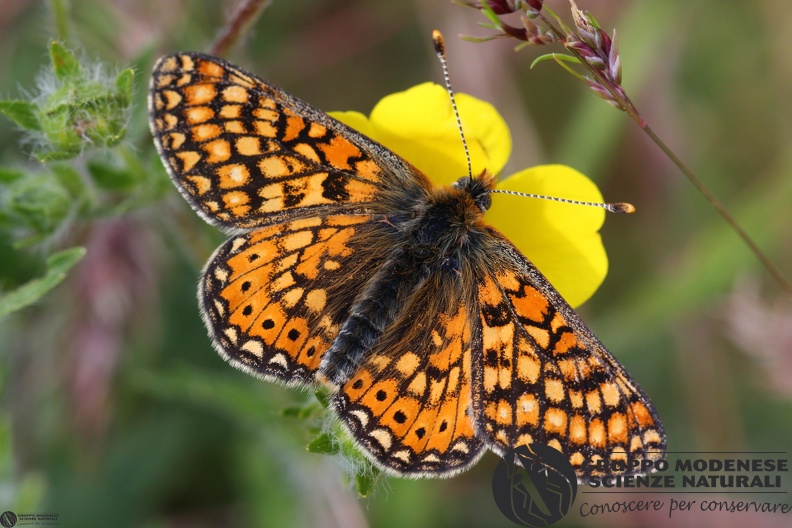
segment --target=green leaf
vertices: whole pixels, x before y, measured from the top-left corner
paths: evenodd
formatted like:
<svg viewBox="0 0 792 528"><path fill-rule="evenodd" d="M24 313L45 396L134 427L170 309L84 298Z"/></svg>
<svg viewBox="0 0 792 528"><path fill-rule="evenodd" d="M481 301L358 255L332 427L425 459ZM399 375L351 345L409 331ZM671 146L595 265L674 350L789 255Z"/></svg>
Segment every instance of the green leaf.
<svg viewBox="0 0 792 528"><path fill-rule="evenodd" d="M305 420L320 416L321 416L324 411L323 407L317 402L309 399L305 404L298 406L290 406L286 407L281 410L281 416L291 418L296 418L301 420Z"/></svg>
<svg viewBox="0 0 792 528"><path fill-rule="evenodd" d="M79 63L72 52L65 48L61 42L53 41L50 46L50 53L53 71L59 80L66 80L75 77L79 74L81 69Z"/></svg>
<svg viewBox="0 0 792 528"><path fill-rule="evenodd" d="M367 497L375 490L381 479L382 475L380 471L372 466L369 471L363 472L358 472L355 476L355 485L357 493L361 498Z"/></svg>
<svg viewBox="0 0 792 528"><path fill-rule="evenodd" d="M24 178L26 173L23 171L6 167L0 167L0 183L9 183Z"/></svg>
<svg viewBox="0 0 792 528"><path fill-rule="evenodd" d="M563 61L577 64L581 64L578 58L574 56L565 54L555 53L548 53L550 54L545 54L538 57L530 64L530 69L533 69L535 65L541 62L551 60L558 62Z"/></svg>
<svg viewBox="0 0 792 528"><path fill-rule="evenodd" d="M20 100L6 100L0 102L0 112L3 113L24 129L37 131L41 131L41 124L38 117L38 106L28 101Z"/></svg>
<svg viewBox="0 0 792 528"><path fill-rule="evenodd" d="M44 276L30 281L15 290L4 295L0 296L0 318L34 303L60 283L65 277L68 271L82 259L86 251L84 247L73 247L51 255L46 262L47 270Z"/></svg>
<svg viewBox="0 0 792 528"><path fill-rule="evenodd" d="M48 234L54 231L61 222L67 217L73 206L74 201L70 194L52 174L44 173L32 175L10 182L5 188L0 206L5 211L16 218L19 224L30 227L38 234Z"/></svg>
<svg viewBox="0 0 792 528"><path fill-rule="evenodd" d="M329 433L322 433L309 443L306 448L309 452L313 453L329 455L334 455L338 453L340 449L337 443Z"/></svg>
<svg viewBox="0 0 792 528"><path fill-rule="evenodd" d="M282 409L281 412L281 416L291 418L301 418L304 408L299 406L290 406Z"/></svg>
<svg viewBox="0 0 792 528"><path fill-rule="evenodd" d="M580 64L580 60L575 56L559 53L552 53L539 56L533 62L530 67L532 69L537 63L548 60L553 60L566 71L581 81L588 83L589 79L585 77L566 64L569 63Z"/></svg>
<svg viewBox="0 0 792 528"><path fill-rule="evenodd" d="M585 16L587 17L589 21L592 25L593 26L598 29L602 29L599 23L596 19L593 14L589 12L585 12Z"/></svg>
<svg viewBox="0 0 792 528"><path fill-rule="evenodd" d="M315 391L315 397L324 408L328 408L330 405L330 400L332 395L328 389L323 386L318 386Z"/></svg>
<svg viewBox="0 0 792 528"><path fill-rule="evenodd" d="M126 102L130 101L132 97L135 73L134 68L124 68L115 79L115 86Z"/></svg>
<svg viewBox="0 0 792 528"><path fill-rule="evenodd" d="M373 492L384 477L383 473L373 465L371 461L363 454L338 423L335 423L335 433L339 439L346 438L340 441L340 450L342 458L350 461L354 471L354 475L346 474L347 482L354 482L355 487L357 492L360 497L367 497Z"/></svg>
<svg viewBox="0 0 792 528"><path fill-rule="evenodd" d="M49 233L40 233L38 234L34 234L20 239L13 242L12 246L15 250L19 250L35 246L46 241L49 236Z"/></svg>
<svg viewBox="0 0 792 528"><path fill-rule="evenodd" d="M492 23L496 25L496 27L500 28L502 23L499 17L495 12L485 1L480 4L481 10L483 15L489 19Z"/></svg>
<svg viewBox="0 0 792 528"><path fill-rule="evenodd" d="M62 150L58 150L35 152L34 155L39 162L43 163L47 163L55 161L61 161L73 158L80 154L80 149L64 149Z"/></svg>
<svg viewBox="0 0 792 528"><path fill-rule="evenodd" d="M122 191L129 190L135 187L138 181L134 174L125 167L120 167L101 161L92 161L88 163L87 168L93 179L100 188L113 191Z"/></svg>
<svg viewBox="0 0 792 528"><path fill-rule="evenodd" d="M483 28L489 29L500 30L501 26L498 24L493 24L489 22L478 22L477 25Z"/></svg>
<svg viewBox="0 0 792 528"><path fill-rule="evenodd" d="M469 42L478 43L486 42L500 38L497 36L483 37L467 36L462 36L461 39Z"/></svg>
<svg viewBox="0 0 792 528"><path fill-rule="evenodd" d="M55 163L50 165L50 170L56 177L60 183L67 191L72 198L79 199L84 198L85 190L85 186L80 175L71 165L64 163Z"/></svg>

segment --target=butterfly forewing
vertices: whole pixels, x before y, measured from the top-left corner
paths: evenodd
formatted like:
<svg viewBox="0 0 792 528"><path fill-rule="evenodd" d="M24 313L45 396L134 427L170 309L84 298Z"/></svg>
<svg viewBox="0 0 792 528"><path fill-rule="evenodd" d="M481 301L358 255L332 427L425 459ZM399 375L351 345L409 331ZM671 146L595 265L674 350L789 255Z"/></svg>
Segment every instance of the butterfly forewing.
<svg viewBox="0 0 792 528"><path fill-rule="evenodd" d="M381 210L393 190L397 190L402 200L419 200L429 185L428 181L405 162L382 147L321 112L225 61L204 55L187 53L163 57L155 66L151 83L150 102L152 132L161 156L175 183L191 205L209 222L228 228L250 228L301 216L358 211L365 206Z"/></svg>

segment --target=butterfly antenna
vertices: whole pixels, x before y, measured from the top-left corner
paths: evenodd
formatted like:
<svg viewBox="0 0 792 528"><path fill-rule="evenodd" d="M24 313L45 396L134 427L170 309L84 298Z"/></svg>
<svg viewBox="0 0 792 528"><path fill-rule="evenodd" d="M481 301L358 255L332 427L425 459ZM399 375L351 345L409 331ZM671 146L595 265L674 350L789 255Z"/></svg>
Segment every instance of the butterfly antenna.
<svg viewBox="0 0 792 528"><path fill-rule="evenodd" d="M632 204L625 202L607 203L591 202L568 199L544 195L497 189L494 189L487 192L490 193L499 193L531 198L544 199L564 203L579 205L599 207L604 209L612 213L623 214L627 214L635 212L636 208Z"/></svg>
<svg viewBox="0 0 792 528"><path fill-rule="evenodd" d="M441 32L437 30L433 30L432 37L434 48L437 56L441 64L445 83L451 102L464 149L467 162L468 175L472 179L472 167L470 153L466 142L458 109L455 99L454 92L451 86L447 62L445 54L445 47L444 38Z"/></svg>
<svg viewBox="0 0 792 528"><path fill-rule="evenodd" d="M451 85L446 56L445 55L445 43L442 33L438 30L433 30L432 37L434 48L437 56L441 64L445 83L451 102L467 160L468 175L472 178L472 168L471 159L467 143L464 134L461 120L455 98L454 92ZM608 203L588 202L556 197L505 190L498 190L494 189L487 192L490 193L500 193L532 198L545 199L558 202L580 205L599 207L613 213L633 213L635 208L632 204L624 202L614 203Z"/></svg>

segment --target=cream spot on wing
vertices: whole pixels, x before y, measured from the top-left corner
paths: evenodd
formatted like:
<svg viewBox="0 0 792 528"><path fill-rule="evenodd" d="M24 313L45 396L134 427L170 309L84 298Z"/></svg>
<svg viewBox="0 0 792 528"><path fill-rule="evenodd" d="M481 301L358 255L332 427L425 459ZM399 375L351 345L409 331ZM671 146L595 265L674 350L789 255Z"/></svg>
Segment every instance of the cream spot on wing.
<svg viewBox="0 0 792 528"><path fill-rule="evenodd" d="M368 414L363 411L359 410L355 410L350 412L350 414L358 418L359 421L363 427L366 427L369 421L369 417Z"/></svg>
<svg viewBox="0 0 792 528"><path fill-rule="evenodd" d="M251 136L244 136L237 139L235 144L238 153L242 155L249 156L258 155L262 153L259 138Z"/></svg>
<svg viewBox="0 0 792 528"><path fill-rule="evenodd" d="M228 271L221 267L219 267L215 269L214 274L216 278L222 282L226 281L228 277Z"/></svg>
<svg viewBox="0 0 792 528"><path fill-rule="evenodd" d="M557 403L564 399L565 393L563 385L561 381L550 379L545 380L545 394L552 402Z"/></svg>
<svg viewBox="0 0 792 528"><path fill-rule="evenodd" d="M400 460L406 463L409 463L411 459L411 453L407 450L401 450L396 452L391 455L392 457Z"/></svg>
<svg viewBox="0 0 792 528"><path fill-rule="evenodd" d="M228 338L235 346L238 338L238 334L236 329L231 327L229 327L224 330L224 333Z"/></svg>
<svg viewBox="0 0 792 528"><path fill-rule="evenodd" d="M288 363L287 359L284 354L280 353L275 355L272 359L270 359L269 363L281 365L284 368L288 368Z"/></svg>
<svg viewBox="0 0 792 528"><path fill-rule="evenodd" d="M370 432L369 436L376 440L385 451L389 450L392 444L392 438L391 434L387 431L383 429L376 429Z"/></svg>
<svg viewBox="0 0 792 528"><path fill-rule="evenodd" d="M260 341L253 340L249 340L239 348L250 353L258 357L263 357L263 347Z"/></svg>
<svg viewBox="0 0 792 528"><path fill-rule="evenodd" d="M451 449L451 451L464 453L467 454L469 453L469 448L466 442L461 440L457 442L456 442Z"/></svg>

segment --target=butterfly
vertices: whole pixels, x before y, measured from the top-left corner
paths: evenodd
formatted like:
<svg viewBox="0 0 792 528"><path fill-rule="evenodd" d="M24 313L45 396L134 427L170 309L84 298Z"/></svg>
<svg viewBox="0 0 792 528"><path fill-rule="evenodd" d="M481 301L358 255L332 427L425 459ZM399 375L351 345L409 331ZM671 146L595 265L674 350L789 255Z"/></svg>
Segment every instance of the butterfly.
<svg viewBox="0 0 792 528"><path fill-rule="evenodd" d="M496 180L487 171L443 188L435 187L424 174L388 149L280 89L221 59L197 53L181 53L161 58L154 67L149 98L151 128L160 156L178 190L202 218L233 236L214 252L202 273L198 291L200 309L215 348L233 366L262 379L297 386L325 385L331 389L332 410L367 457L388 474L404 477L448 477L471 467L488 449L502 455L519 444L544 443L564 453L582 481L604 470L592 462L661 458L667 444L662 425L651 401L535 266L483 218Z"/></svg>

